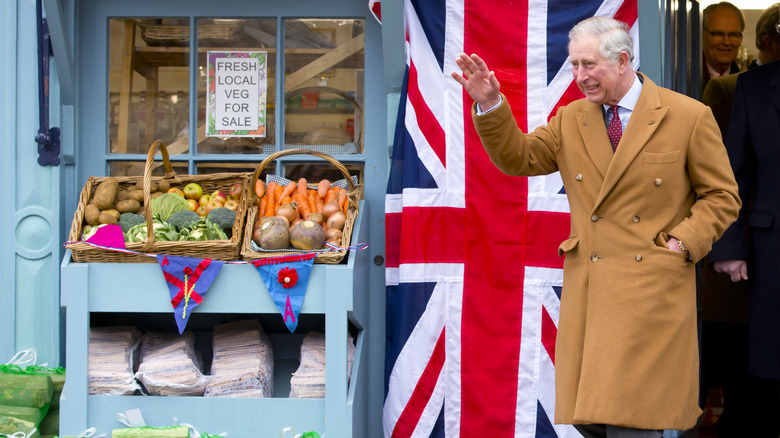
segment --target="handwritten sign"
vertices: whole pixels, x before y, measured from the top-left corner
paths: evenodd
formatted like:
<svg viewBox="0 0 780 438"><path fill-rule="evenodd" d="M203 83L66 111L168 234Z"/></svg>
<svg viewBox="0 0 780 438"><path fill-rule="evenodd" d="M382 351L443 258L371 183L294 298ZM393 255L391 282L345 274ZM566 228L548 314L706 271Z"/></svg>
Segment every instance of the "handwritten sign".
<svg viewBox="0 0 780 438"><path fill-rule="evenodd" d="M267 52L253 51L209 51L207 73L208 80L206 136L215 137L266 137L266 132L267 66Z"/></svg>

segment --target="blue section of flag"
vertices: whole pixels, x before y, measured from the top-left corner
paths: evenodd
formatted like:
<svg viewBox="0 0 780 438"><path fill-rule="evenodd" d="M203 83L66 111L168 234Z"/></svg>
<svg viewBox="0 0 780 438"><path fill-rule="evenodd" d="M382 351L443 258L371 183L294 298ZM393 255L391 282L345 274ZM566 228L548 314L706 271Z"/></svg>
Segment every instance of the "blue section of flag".
<svg viewBox="0 0 780 438"><path fill-rule="evenodd" d="M178 330L181 335L184 331L194 308L200 304L212 283L216 278L225 262L216 260L164 255L157 255L157 260L167 284Z"/></svg>
<svg viewBox="0 0 780 438"><path fill-rule="evenodd" d="M550 0L548 4L547 27L547 83L550 84L560 69L562 61L566 60L568 56L568 32L575 24L584 19L593 16L601 5L601 2L595 1L563 0Z"/></svg>
<svg viewBox="0 0 780 438"><path fill-rule="evenodd" d="M289 331L294 332L297 327L301 308L304 300L313 263L315 257L303 260L266 264L255 266L266 286Z"/></svg>
<svg viewBox="0 0 780 438"><path fill-rule="evenodd" d="M415 10L421 22L428 41L437 60L440 68L443 72L445 45L446 41L445 37L446 15L446 0L411 0L412 6Z"/></svg>

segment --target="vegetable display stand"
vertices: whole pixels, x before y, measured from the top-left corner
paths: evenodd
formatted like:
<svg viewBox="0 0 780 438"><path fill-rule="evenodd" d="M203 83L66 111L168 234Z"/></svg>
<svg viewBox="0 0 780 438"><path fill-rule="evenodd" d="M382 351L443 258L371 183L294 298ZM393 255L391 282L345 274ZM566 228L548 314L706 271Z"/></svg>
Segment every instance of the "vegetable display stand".
<svg viewBox="0 0 780 438"><path fill-rule="evenodd" d="M241 253L242 259L249 260L311 252L292 248L288 251L279 250L266 252L262 251L256 251L252 249L252 240L255 221L260 215L258 204L259 200L254 190L255 185L261 173L266 166L277 158L290 155L312 155L323 159L334 165L343 174L347 189L347 212L342 233L341 248L349 247L353 231L354 223L359 211L359 203L362 196L362 185L354 183L346 167L337 160L325 153L307 149L291 149L273 153L260 163L251 178L249 185L251 187L250 194L247 204L247 217ZM315 263L336 264L342 261L346 254L347 249L320 252L315 258Z"/></svg>
<svg viewBox="0 0 780 438"><path fill-rule="evenodd" d="M260 319L271 341L274 357L274 396L270 398L234 398L187 396L89 395L88 357L90 328L102 325L130 325L146 328L167 324L175 330L169 293L159 266L150 264L94 263L75 263L67 251L61 265L62 301L66 316L66 342L68 375L61 399L60 436L77 436L91 426L110 436L112 429L121 427L116 414L139 408L148 426L171 426L175 417L179 422L191 424L201 432L225 433L232 438L276 437L283 428L292 427L298 433L310 430L333 437L368 437L368 351L364 329L367 325L369 256L367 251L355 251L342 265L316 264L312 268L298 327L294 333L287 331L280 314L255 268L247 263L226 264L211 286L201 305L194 309L189 325L195 333L207 332L224 320ZM297 369L301 342L308 331L324 331L326 344L325 399L289 399L291 373ZM355 220L353 235L355 239L366 239L369 221L362 212ZM347 333L356 338L351 378L347 379Z"/></svg>
<svg viewBox="0 0 780 438"><path fill-rule="evenodd" d="M111 263L156 263L156 259L145 255L119 252L95 247L80 241L85 223L85 212L100 184L110 178L117 180L119 190L135 187L139 182L143 182L143 202L144 216L147 226L147 238L142 242L125 242L126 249L131 251L152 254L161 253L170 255L217 259L225 261L238 260L249 192L249 183L250 173L220 173L201 175L178 175L173 170L165 144L159 140L150 145L143 176L109 177L89 177L81 193L77 209L75 213L66 247L70 249L74 261L82 263L92 262ZM171 187L184 185L194 182L210 193L217 190L227 193L233 184L240 183L244 186L238 205L230 239L226 240L192 241L158 241L155 237L151 207L151 185L160 181L166 181ZM151 173L153 168L155 155L158 149L161 153L166 176L152 179Z"/></svg>

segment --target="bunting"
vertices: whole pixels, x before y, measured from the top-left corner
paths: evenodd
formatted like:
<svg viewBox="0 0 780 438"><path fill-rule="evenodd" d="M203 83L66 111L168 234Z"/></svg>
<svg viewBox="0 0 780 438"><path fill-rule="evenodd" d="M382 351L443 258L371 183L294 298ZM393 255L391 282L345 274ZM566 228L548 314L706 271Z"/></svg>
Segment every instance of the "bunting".
<svg viewBox="0 0 780 438"><path fill-rule="evenodd" d="M217 260L165 255L158 255L157 259L169 289L172 305L177 326L181 335L184 331L194 308L201 304L207 291L225 263Z"/></svg>

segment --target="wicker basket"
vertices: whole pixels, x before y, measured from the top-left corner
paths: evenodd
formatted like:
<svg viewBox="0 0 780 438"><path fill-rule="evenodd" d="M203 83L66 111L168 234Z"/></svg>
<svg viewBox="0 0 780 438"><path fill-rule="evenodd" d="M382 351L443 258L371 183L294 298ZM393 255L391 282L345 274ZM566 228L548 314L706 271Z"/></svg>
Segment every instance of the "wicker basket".
<svg viewBox="0 0 780 438"><path fill-rule="evenodd" d="M143 242L125 242L126 249L147 254L161 254L213 259L227 261L238 260L249 192L249 182L251 173L221 173L202 175L178 175L173 171L165 144L158 140L153 143L149 150L143 176L114 177L119 181L119 189L126 189L136 185L139 181L143 181L144 199L144 216L147 221L147 239ZM244 186L232 231L232 237L228 240L194 241L155 241L152 225L150 185L152 181L151 172L158 147L161 152L166 173L164 177L156 177L155 180L167 180L172 187L181 186L191 182L196 182L208 193L218 190L227 193L230 186L240 181ZM89 177L81 193L78 206L74 216L69 236L69 242L66 247L71 249L73 260L80 263L96 262L113 263L156 263L156 259L145 255L119 252L95 247L80 241L84 223L84 212L96 188L107 177Z"/></svg>
<svg viewBox="0 0 780 438"><path fill-rule="evenodd" d="M147 24L141 24L141 38L150 46L172 46L176 47L189 46L190 38L190 26L183 25ZM236 41L240 36L245 24L245 20L220 20L219 23L198 25L198 41L199 45L213 45L231 43Z"/></svg>
<svg viewBox="0 0 780 438"><path fill-rule="evenodd" d="M348 186L347 193L348 203L346 219L342 234L342 248L350 244L351 236L355 220L358 214L358 203L362 196L362 186L354 184L345 166L329 155L318 151L306 149L291 149L273 153L260 163L250 180L251 193L247 206L247 216L241 253L242 259L251 260L312 252L292 248L288 251L253 251L252 246L252 238L254 227L254 223L258 216L258 199L254 192L254 186L264 168L271 162L277 158L294 154L311 155L322 158L334 165L344 176ZM347 250L320 252L315 258L314 263L337 264L345 257Z"/></svg>

